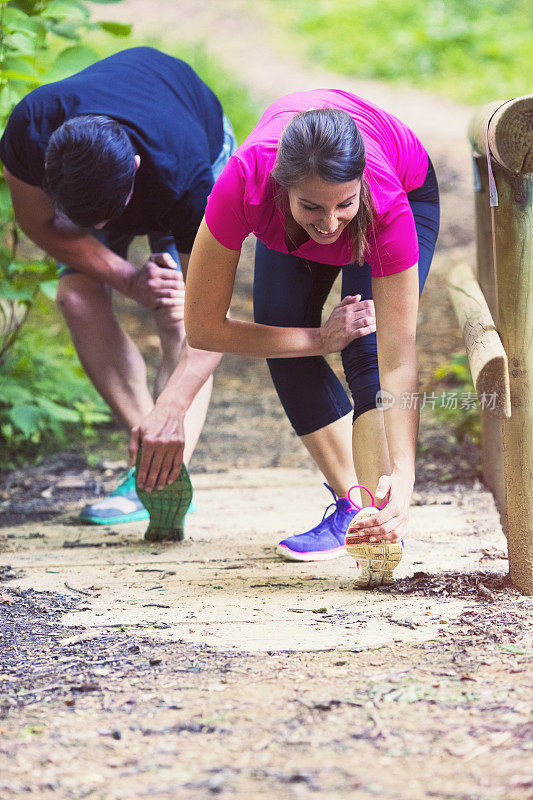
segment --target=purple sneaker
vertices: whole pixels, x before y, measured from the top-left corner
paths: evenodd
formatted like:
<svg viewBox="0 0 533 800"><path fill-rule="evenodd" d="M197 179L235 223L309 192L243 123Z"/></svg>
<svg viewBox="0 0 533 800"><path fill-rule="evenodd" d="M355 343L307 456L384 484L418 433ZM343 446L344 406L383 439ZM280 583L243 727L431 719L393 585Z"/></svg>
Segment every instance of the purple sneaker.
<svg viewBox="0 0 533 800"><path fill-rule="evenodd" d="M349 525L357 510L352 504L348 498L338 498L329 485L324 484L333 496L334 501L326 508L321 522L313 528L303 533L286 538L277 545L276 552L287 560L304 561L316 561L333 559L341 556L346 555L345 542L345 536ZM333 505L335 509L330 515L326 517L327 512Z"/></svg>

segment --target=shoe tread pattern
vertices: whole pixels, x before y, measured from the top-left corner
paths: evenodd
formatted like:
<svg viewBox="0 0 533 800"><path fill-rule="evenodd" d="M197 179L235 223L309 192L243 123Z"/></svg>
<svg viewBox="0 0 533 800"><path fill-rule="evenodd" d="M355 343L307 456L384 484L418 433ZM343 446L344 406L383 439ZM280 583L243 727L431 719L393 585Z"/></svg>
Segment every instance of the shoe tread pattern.
<svg viewBox="0 0 533 800"><path fill-rule="evenodd" d="M382 585L389 585L394 582L392 573L401 561L403 553L403 548L401 542L371 542L363 541L355 535L350 525L346 534L346 552L357 560L360 572L354 585L361 588L370 588ZM358 514L354 519L353 524L357 521Z"/></svg>
<svg viewBox="0 0 533 800"><path fill-rule="evenodd" d="M179 474L174 482L159 490L154 488L150 493L136 484L137 496L150 515L149 524L144 536L146 541L161 541L166 540L181 541L184 537L184 519L192 501L192 486L187 468L183 464ZM140 450L137 459L137 476L140 460Z"/></svg>

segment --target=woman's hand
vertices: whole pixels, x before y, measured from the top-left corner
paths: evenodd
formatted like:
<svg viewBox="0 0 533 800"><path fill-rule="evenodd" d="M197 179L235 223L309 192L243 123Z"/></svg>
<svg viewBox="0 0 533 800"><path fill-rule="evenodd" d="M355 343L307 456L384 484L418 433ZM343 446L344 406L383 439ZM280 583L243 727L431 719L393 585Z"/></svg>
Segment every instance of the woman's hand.
<svg viewBox="0 0 533 800"><path fill-rule="evenodd" d="M154 489L161 489L176 479L182 466L185 441L184 428L184 412L171 411L165 408L156 405L148 415L143 419L139 425L132 429L129 447L130 464L134 465L136 460L138 448L142 446L142 454L137 476L137 481L140 486L148 491Z"/></svg>
<svg viewBox="0 0 533 800"><path fill-rule="evenodd" d="M413 481L402 473L393 471L391 475L385 475L380 477L375 495L377 505L385 499L387 504L379 512L361 521L350 528L350 532L354 533L364 541L374 542L381 541L395 542L403 539L406 535L409 516L409 507L413 489Z"/></svg>
<svg viewBox="0 0 533 800"><path fill-rule="evenodd" d="M320 330L323 344L323 355L342 351L353 339L370 334L376 330L374 303L372 299L362 301L360 295L345 297L340 304L336 305L327 321L323 324Z"/></svg>

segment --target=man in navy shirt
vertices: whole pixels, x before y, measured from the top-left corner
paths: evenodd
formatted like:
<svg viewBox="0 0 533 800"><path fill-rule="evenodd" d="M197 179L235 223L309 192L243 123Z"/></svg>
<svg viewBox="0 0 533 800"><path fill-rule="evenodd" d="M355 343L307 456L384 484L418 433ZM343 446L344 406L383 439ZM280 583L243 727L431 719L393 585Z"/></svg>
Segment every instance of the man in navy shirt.
<svg viewBox="0 0 533 800"><path fill-rule="evenodd" d="M30 239L57 260L59 277L57 301L69 327L74 345L86 372L104 399L143 445L143 458L148 458L153 438L167 443L167 449L158 448L159 469L158 488L175 478L183 459L187 464L201 431L211 394L211 376L221 356L191 349L186 343L183 322L184 278L192 246L212 185L235 146L235 139L217 98L186 63L151 48L139 47L113 55L64 80L40 87L29 94L14 108L0 143L0 152L17 222ZM178 413L172 420L158 412L147 386L145 364L135 344L121 328L112 310L111 289L115 289L152 310L162 345L162 365L156 380L155 394L171 394ZM88 522L114 523L147 517L135 493L132 470L111 497L86 507L79 516ZM134 235L148 234L153 255L139 271L127 261L127 248Z"/></svg>

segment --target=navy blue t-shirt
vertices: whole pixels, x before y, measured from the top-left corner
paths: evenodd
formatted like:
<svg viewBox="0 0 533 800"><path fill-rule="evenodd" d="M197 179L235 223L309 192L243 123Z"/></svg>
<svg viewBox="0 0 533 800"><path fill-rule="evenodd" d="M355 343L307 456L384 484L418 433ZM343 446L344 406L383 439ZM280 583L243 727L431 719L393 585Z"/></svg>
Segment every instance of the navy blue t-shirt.
<svg viewBox="0 0 533 800"><path fill-rule="evenodd" d="M24 182L43 188L45 151L51 134L68 119L87 114L106 115L118 121L128 134L142 161L135 178L133 196L121 216L107 224L106 230L137 235L159 231L172 233L179 252L189 253L205 210L206 201L213 184L211 168L223 145L223 113L219 100L185 62L148 47L139 47L126 50L102 60L69 78L37 88L26 96L13 110L0 143L0 158L10 172Z"/></svg>

